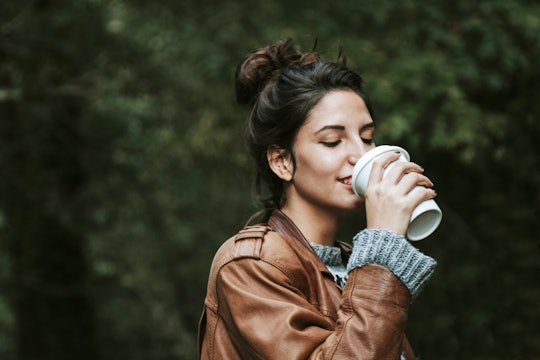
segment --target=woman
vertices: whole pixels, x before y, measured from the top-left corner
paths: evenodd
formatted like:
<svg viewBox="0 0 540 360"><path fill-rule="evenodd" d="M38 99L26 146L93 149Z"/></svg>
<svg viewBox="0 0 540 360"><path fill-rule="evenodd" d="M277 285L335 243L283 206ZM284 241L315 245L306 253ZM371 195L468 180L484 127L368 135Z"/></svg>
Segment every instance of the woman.
<svg viewBox="0 0 540 360"><path fill-rule="evenodd" d="M270 195L265 204L263 220L259 225L247 227L223 244L216 254L211 269L204 312L199 329L199 357L203 359L415 359L404 332L408 307L433 272L436 262L407 243L404 237L412 210L420 202L435 197L431 181L422 174L422 168L412 162L397 163L383 179L383 170L400 156L393 153L375 162L364 201L352 193L351 176L354 165L363 154L375 146L373 138L375 129L370 102L363 89L361 77L341 63L320 61L314 50L305 54L298 51L290 40L284 40L251 53L239 66L235 75L238 101L252 105L247 142L257 165L257 183L267 185ZM359 209L365 205L368 226L355 236L351 246L335 241L340 220L347 212ZM409 193L417 185L423 186L426 190Z"/></svg>

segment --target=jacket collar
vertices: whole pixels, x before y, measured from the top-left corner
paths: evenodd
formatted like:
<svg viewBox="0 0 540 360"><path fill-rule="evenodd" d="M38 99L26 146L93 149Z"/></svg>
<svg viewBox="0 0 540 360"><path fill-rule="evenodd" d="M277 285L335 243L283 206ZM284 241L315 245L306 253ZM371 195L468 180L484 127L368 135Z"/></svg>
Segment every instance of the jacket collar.
<svg viewBox="0 0 540 360"><path fill-rule="evenodd" d="M297 226L293 223L291 219L280 210L275 209L272 213L268 221L268 225L275 231L294 239L303 244L307 247L311 249L311 247L308 241L304 236Z"/></svg>
<svg viewBox="0 0 540 360"><path fill-rule="evenodd" d="M275 231L283 234L295 240L300 244L305 246L307 248L319 259L315 252L312 248L309 242L298 228L288 216L284 214L281 210L275 209L272 213L268 221L268 225ZM341 248L344 262L347 262L351 252L352 248L350 244L339 241L337 241L336 246ZM326 268L326 267L323 263L323 267Z"/></svg>
<svg viewBox="0 0 540 360"><path fill-rule="evenodd" d="M268 224L272 230L285 235L290 241L290 245L297 249L300 254L303 261L308 261L315 265L320 272L333 279L333 275L331 274L326 266L316 253L302 233L289 217L279 210L274 210L271 215L268 221ZM350 252L350 245L339 242L336 245L342 248L342 255L346 261Z"/></svg>

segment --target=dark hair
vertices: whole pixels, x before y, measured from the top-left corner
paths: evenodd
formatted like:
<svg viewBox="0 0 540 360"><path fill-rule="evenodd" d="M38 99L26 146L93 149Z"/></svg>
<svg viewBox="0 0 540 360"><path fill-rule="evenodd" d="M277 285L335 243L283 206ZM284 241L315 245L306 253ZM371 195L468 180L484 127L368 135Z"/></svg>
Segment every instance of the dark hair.
<svg viewBox="0 0 540 360"><path fill-rule="evenodd" d="M252 110L249 120L247 139L249 150L256 163L257 168L256 181L257 193L261 196L261 182L266 185L270 193L266 199L262 198L266 218L272 209L283 207L286 200L282 181L270 168L267 158L267 150L271 145L288 151L295 165L293 145L296 134L305 121L313 107L330 91L342 89L350 89L359 95L364 101L369 112L373 117L373 113L369 99L362 86L363 82L361 76L347 67L344 59L340 55L335 62L323 62L317 54L314 46L313 50L307 53L301 53L289 38L257 50L246 57L238 66L235 73L237 101L241 103L252 105Z"/></svg>

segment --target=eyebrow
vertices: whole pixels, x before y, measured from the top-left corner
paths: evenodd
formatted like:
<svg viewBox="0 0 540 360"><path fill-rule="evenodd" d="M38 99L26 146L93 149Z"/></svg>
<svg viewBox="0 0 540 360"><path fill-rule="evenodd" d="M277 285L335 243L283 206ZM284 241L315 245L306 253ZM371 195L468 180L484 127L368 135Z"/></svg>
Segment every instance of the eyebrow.
<svg viewBox="0 0 540 360"><path fill-rule="evenodd" d="M334 130L343 131L346 129L345 126L341 125L327 125L323 127L315 132L315 135L327 130ZM370 123L363 125L360 130L362 132L366 130L371 128L375 128L375 124L374 122L370 122Z"/></svg>

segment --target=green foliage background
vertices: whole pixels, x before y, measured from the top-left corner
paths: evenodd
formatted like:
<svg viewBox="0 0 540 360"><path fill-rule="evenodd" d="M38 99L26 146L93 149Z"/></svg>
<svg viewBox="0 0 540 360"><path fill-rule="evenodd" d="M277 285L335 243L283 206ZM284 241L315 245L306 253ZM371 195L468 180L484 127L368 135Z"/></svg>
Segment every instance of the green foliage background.
<svg viewBox="0 0 540 360"><path fill-rule="evenodd" d="M256 207L252 195L252 166L245 154L243 136L247 111L234 103L233 72L238 60L253 49L287 36L309 50L317 37L319 51L331 60L343 49L351 66L363 75L376 109L377 142L404 146L435 183L444 215L442 226L429 240L415 244L440 262L435 276L410 310L408 334L420 359L540 359L539 214L540 158L537 147L540 131L540 3L524 0L387 1L253 0L200 1L80 0L10 0L0 3L0 356L4 360L49 359L190 359L196 358L196 329L211 259L218 246L244 223ZM342 235L345 240L362 226L360 213L348 219Z"/></svg>

